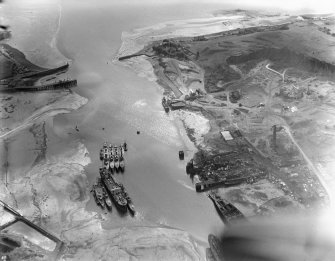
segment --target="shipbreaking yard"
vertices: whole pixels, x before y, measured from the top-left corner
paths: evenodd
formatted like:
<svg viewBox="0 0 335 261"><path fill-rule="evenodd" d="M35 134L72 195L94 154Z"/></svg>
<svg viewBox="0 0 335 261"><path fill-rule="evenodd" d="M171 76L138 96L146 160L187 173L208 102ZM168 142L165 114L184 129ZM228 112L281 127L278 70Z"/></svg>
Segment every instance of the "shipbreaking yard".
<svg viewBox="0 0 335 261"><path fill-rule="evenodd" d="M214 221L222 225L214 210L228 227L233 222L247 222L255 216L297 213L310 208L311 212L332 204L335 185L332 175L335 160L334 73L334 17L269 16L236 9L232 14L246 18L224 24L235 29L209 34L170 38L173 30L168 27L163 38L159 33L160 27L153 29L155 36L150 37L144 33L147 29L135 34L143 49L117 58L124 64L129 60L144 58L151 63L153 69L145 73L149 66L143 66L144 75L156 80L164 88L161 104L166 113L150 105L149 118L155 109L161 119L177 118L198 150L186 165L186 172L193 183L194 188L185 183L174 176L164 179L171 173L179 173L177 168L164 169L177 163L178 150L173 160L164 159L165 164L154 164L162 159L153 153L145 155L142 148L158 140L146 138L146 126L154 123L146 121L134 131L131 144L142 144L130 154L129 160L138 164L129 164L129 174L125 169L126 144L100 143L102 138L119 140L126 135L125 129L111 128L105 123L119 120L105 112L126 108L124 104L112 103L111 97L116 91L120 100L132 95L138 97L129 100L146 105L146 101L153 100L152 92L141 101L134 84L119 84L125 95L114 85L112 89L108 84L119 77L106 69L105 86L97 88L97 92L86 108L71 119L86 118L79 121L55 120L54 115L67 113L84 105L88 100L72 92L70 88L77 85L77 80L64 79L64 74L70 64L59 63L52 69L43 68L30 63L20 51L5 44L0 45L0 61L6 65L0 74L1 100L1 153L3 180L2 187L0 248L16 255L20 249L29 256L56 259L65 253L65 258L102 258L102 254L119 259L136 257L155 260L164 257L198 260L202 257L201 249L184 230L196 234L194 228L171 220L183 219L187 223L192 217L195 226L203 226L206 235ZM209 247L206 252L209 261L223 258L219 247L220 239L210 234L208 238ZM88 181L85 173L91 164L89 151L83 143L84 139L95 154L93 180ZM87 211L89 183L93 183L92 190L94 211ZM160 227L152 227L146 212L152 207L151 212L159 212L159 217L152 218ZM131 105L131 110L139 110L132 115L138 118L145 109ZM202 200L193 193L206 193L203 204L196 205ZM132 176L135 186L124 179L134 172L138 177ZM95 53L79 62L91 64ZM94 66L111 66L100 59ZM186 199L185 186L195 201ZM101 106L99 96L103 96L108 108ZM102 208L105 215L96 211L95 203ZM185 151L179 151L179 159L183 160ZM174 186L178 188L183 194L173 193ZM166 226L175 225L179 230L172 230ZM106 230L111 225L124 227ZM136 212L130 195L135 198ZM184 163L180 162L179 170L183 171ZM131 189L129 195L123 183ZM182 144L168 150L180 149ZM171 202L178 207L170 209ZM142 158L135 162L133 156ZM189 149L185 158L190 159ZM173 213L169 220L167 212ZM209 211L202 211L209 205Z"/></svg>
<svg viewBox="0 0 335 261"><path fill-rule="evenodd" d="M291 17L283 24L240 29L209 35L157 40L148 44L133 56L143 55L152 65L159 84L164 87L164 96L162 104L166 112L181 117L190 138L199 150L187 165L186 171L195 183L196 191L203 192L212 190L231 202L247 216L294 212L308 208L316 209L329 204L332 196L328 189L325 158L332 157L321 153L321 147L330 149L335 132L335 119L333 115L334 78L335 66L331 57L321 50L333 50L331 43L333 39L330 34L325 35L318 25L307 20L302 21ZM204 133L188 120L185 113L208 119L208 130ZM311 41L302 41L308 36L312 35L316 38ZM130 59L132 55L120 57L120 61ZM325 41L317 41L319 36ZM185 112L181 115L176 110Z"/></svg>

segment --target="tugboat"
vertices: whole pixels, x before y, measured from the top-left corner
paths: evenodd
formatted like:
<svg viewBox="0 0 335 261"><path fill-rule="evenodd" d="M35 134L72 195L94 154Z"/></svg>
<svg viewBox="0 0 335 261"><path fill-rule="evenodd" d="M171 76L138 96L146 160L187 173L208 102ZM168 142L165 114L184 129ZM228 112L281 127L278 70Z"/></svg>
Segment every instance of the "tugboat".
<svg viewBox="0 0 335 261"><path fill-rule="evenodd" d="M122 155L119 160L119 165L121 172L124 172L125 167L125 163L124 158Z"/></svg>
<svg viewBox="0 0 335 261"><path fill-rule="evenodd" d="M114 203L118 210L123 213L127 212L127 201L122 190L121 186L114 180L113 176L108 174L108 173L109 172L102 168L99 169L99 170L101 177L102 182L105 186L107 191Z"/></svg>
<svg viewBox="0 0 335 261"><path fill-rule="evenodd" d="M212 192L211 191L208 195L208 196L213 202L219 214L223 220L224 223L229 224L231 221L239 219L243 219L245 218L244 216L235 206L221 198L219 196Z"/></svg>
<svg viewBox="0 0 335 261"><path fill-rule="evenodd" d="M166 113L168 113L170 109L169 106L168 101L164 96L162 99L162 105Z"/></svg>

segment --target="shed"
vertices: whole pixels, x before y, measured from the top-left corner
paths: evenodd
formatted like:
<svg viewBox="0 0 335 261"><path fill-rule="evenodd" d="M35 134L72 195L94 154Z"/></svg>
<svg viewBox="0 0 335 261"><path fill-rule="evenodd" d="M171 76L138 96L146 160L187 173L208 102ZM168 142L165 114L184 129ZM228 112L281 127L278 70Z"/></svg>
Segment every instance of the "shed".
<svg viewBox="0 0 335 261"><path fill-rule="evenodd" d="M227 130L223 130L225 131L221 131L221 134L226 141L231 140L233 140L233 138L229 131Z"/></svg>

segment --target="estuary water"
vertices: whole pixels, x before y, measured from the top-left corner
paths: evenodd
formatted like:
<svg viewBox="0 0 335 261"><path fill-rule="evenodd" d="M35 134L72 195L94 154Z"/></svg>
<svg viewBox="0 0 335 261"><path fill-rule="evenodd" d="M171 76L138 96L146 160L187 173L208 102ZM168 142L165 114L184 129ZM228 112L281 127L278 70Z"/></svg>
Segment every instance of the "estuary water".
<svg viewBox="0 0 335 261"><path fill-rule="evenodd" d="M161 105L162 91L160 86L136 75L131 69L111 60L121 45L121 32L170 20L193 18L206 16L213 7L208 7L207 13L203 6L171 5L161 5L108 4L103 1L94 2L62 1L60 27L57 36L57 48L71 63L70 76L78 79L78 87L72 90L89 99L87 104L75 112L56 116L53 122L54 133L65 140L78 139L87 147L92 162L86 169L90 187L98 176L98 169L101 165L98 154L103 142L107 140L114 143L121 143L126 139L129 149L126 155L126 169L124 173L115 174L117 179L123 183L133 200L138 213L135 217L120 217L114 207L112 213L106 214L98 208L92 197L86 209L101 213L105 220L103 224L106 229L124 225L159 224L186 230L195 237L203 241L207 241L207 235L223 226L210 200L203 194L197 194L194 190L194 186L185 171L186 161L179 161L178 151L182 149L186 151L186 159L192 157L192 146L185 140L183 130L178 128L173 118L165 113ZM75 126L80 130L75 132Z"/></svg>

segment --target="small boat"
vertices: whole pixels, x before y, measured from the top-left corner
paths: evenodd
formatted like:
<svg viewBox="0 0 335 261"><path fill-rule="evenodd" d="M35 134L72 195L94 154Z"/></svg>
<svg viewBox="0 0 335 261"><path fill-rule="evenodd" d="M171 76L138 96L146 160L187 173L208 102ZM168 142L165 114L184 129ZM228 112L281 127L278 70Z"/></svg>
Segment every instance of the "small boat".
<svg viewBox="0 0 335 261"><path fill-rule="evenodd" d="M121 156L119 162L119 166L122 172L124 172L125 167L125 163L124 158L125 157Z"/></svg>
<svg viewBox="0 0 335 261"><path fill-rule="evenodd" d="M118 170L120 166L119 157L117 156L115 156L115 161L114 159L115 165L115 169Z"/></svg>
<svg viewBox="0 0 335 261"><path fill-rule="evenodd" d="M127 148L127 143L125 142L124 141L123 146L124 151L125 151L129 150Z"/></svg>

